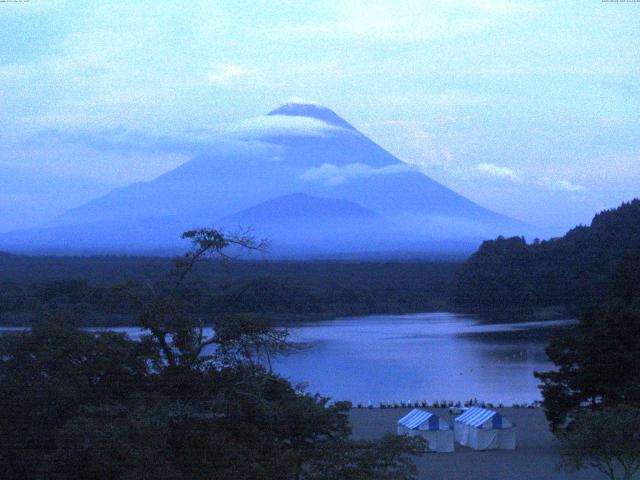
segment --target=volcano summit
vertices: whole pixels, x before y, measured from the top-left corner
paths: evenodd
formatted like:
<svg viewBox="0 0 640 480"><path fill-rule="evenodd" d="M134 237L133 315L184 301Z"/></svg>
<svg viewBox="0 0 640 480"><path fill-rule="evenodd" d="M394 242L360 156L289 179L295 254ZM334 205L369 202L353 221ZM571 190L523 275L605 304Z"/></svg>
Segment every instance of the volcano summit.
<svg viewBox="0 0 640 480"><path fill-rule="evenodd" d="M276 256L313 256L389 254L434 254L472 251L484 238L525 233L526 225L482 207L428 177L417 168L400 160L369 139L330 109L315 104L288 103L265 115L233 124L212 140L207 152L148 182L136 183L113 191L67 212L41 228L0 235L0 249L36 253L160 253L183 248L178 239L181 232L192 228L215 227L230 231L240 227L253 227L256 236L269 238L272 244L271 253Z"/></svg>

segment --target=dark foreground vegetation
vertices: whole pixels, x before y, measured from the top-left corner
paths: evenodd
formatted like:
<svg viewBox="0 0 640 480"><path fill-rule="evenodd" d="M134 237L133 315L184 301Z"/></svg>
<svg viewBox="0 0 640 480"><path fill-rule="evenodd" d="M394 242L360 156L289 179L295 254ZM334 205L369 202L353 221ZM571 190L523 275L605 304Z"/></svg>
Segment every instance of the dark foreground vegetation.
<svg viewBox="0 0 640 480"><path fill-rule="evenodd" d="M556 370L535 374L541 381L544 408L551 427L561 441L561 452L566 466L572 468L593 467L612 480L618 479L631 480L640 472L640 249L627 253L613 275L606 301L601 306L586 308L580 316L578 324L550 342L546 352L556 365Z"/></svg>
<svg viewBox="0 0 640 480"><path fill-rule="evenodd" d="M609 284L616 267L625 261L625 256L640 249L640 200L634 200L615 209L603 212L595 216L590 226L582 226L572 229L564 237L530 243L519 237L503 238L484 242L480 249L467 260L456 273L451 292L451 303L455 308L466 311L505 314L519 313L532 314L539 312L546 316L561 315L577 315L583 306L600 304L606 300Z"/></svg>
<svg viewBox="0 0 640 480"><path fill-rule="evenodd" d="M416 478L410 455L424 447L419 440L392 436L373 441L351 439L347 413L350 405L307 394L270 370L268 358L289 349L286 331L243 317L214 317L215 335L203 336L203 321L184 311L184 298L180 291L197 261L208 253L219 254L233 242L250 249L256 246L246 239L228 239L213 231L204 230L187 234L194 243L194 251L177 261L160 289L133 284L126 287L138 306L138 320L147 333L139 343L117 333L92 334L78 329L69 316L50 317L34 324L30 331L0 335L0 478L12 480L170 479L175 480L245 479L304 480L399 480Z"/></svg>
<svg viewBox="0 0 640 480"><path fill-rule="evenodd" d="M380 313L405 313L437 310L447 302L449 283L459 263L414 261L398 262L368 262L322 261L312 262L204 259L194 267L193 275L181 287L181 292L189 301L188 309L193 313L235 314L239 313L259 315L277 321L300 320ZM83 323L99 326L132 325L135 321L136 304L126 292L125 284L152 284L159 291L166 286L166 277L172 266L170 259L157 257L28 257L0 253L0 325L11 326L29 325L44 314L62 310L75 313Z"/></svg>

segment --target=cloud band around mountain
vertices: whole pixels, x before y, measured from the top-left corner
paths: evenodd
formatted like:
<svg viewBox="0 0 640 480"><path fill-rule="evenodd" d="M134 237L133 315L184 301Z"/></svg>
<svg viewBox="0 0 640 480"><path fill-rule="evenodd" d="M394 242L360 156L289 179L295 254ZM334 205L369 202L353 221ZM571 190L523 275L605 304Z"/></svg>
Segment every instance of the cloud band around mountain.
<svg viewBox="0 0 640 480"><path fill-rule="evenodd" d="M417 171L420 169L414 165L404 164L395 164L377 168L361 163L355 163L339 166L329 163L325 163L318 167L311 168L303 172L300 176L301 180L321 182L328 186L341 184L348 180L358 178L366 178L377 175L391 175L411 171Z"/></svg>

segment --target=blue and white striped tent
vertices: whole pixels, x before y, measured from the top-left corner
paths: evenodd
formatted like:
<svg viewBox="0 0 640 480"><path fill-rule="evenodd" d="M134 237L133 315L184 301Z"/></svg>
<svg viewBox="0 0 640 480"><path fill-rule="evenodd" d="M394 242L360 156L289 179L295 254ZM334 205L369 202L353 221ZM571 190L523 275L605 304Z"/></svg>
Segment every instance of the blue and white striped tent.
<svg viewBox="0 0 640 480"><path fill-rule="evenodd" d="M498 429L503 428L503 418L501 414L495 411L477 407L471 407L455 419L455 422L458 422L466 424L476 428L483 428L483 425L489 420L491 420L491 428ZM509 428L509 424L506 428Z"/></svg>
<svg viewBox="0 0 640 480"><path fill-rule="evenodd" d="M504 417L497 411L476 407L472 407L456 418L454 426L455 434L455 438L460 444L477 450L498 449L515 449L516 445L516 436L515 427L511 421Z"/></svg>
<svg viewBox="0 0 640 480"><path fill-rule="evenodd" d="M397 423L409 429L415 429L420 427L423 430L439 430L439 417L429 412L418 409L414 409L399 420Z"/></svg>
<svg viewBox="0 0 640 480"><path fill-rule="evenodd" d="M454 435L449 424L438 416L432 413L419 409L414 409L397 422L397 431L398 435L420 436L427 441L427 451L450 452L454 451Z"/></svg>

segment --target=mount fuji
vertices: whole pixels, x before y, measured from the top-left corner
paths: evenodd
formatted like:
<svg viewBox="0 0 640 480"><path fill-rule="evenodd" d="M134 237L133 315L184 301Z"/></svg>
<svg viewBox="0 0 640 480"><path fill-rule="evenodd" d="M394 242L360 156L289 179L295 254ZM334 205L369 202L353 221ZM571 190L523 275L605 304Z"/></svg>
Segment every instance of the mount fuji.
<svg viewBox="0 0 640 480"><path fill-rule="evenodd" d="M271 253L276 256L335 255L381 252L412 252L416 254L467 252L477 247L481 240L499 235L523 234L529 227L525 224L482 207L431 179L414 166L400 160L369 139L330 109L315 104L288 103L263 116L232 124L212 141L207 152L152 180L119 188L65 213L42 227L0 235L0 249L26 253L168 253L183 249L179 236L185 230L204 227L219 227L227 231L250 226L257 237L271 239Z"/></svg>

